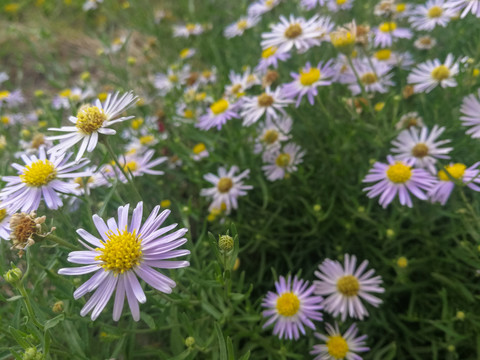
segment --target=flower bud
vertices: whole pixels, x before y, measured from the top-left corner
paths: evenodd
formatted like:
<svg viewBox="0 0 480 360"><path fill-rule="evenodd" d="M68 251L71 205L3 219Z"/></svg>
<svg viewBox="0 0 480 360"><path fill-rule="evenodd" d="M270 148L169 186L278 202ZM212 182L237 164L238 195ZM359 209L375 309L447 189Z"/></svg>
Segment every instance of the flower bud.
<svg viewBox="0 0 480 360"><path fill-rule="evenodd" d="M20 268L14 267L14 268L5 273L3 276L7 283L14 284L18 283L21 279L23 275L23 274Z"/></svg>
<svg viewBox="0 0 480 360"><path fill-rule="evenodd" d="M233 249L234 245L234 241L232 237L228 235L223 235L219 237L218 245L221 251L226 252L228 252Z"/></svg>

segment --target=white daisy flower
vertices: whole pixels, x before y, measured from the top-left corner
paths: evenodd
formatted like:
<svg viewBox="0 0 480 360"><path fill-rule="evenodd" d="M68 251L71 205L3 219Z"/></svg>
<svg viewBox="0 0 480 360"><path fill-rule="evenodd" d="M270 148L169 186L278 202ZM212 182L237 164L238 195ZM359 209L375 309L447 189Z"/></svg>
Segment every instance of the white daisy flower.
<svg viewBox="0 0 480 360"><path fill-rule="evenodd" d="M273 181L283 179L288 177L290 173L297 171L297 165L302 163L305 152L301 150L300 146L290 142L281 149L277 148L270 152L266 152L265 159L266 165L262 166L262 169L265 173L265 175L269 181Z"/></svg>
<svg viewBox="0 0 480 360"><path fill-rule="evenodd" d="M424 127L420 130L414 127L402 131L392 143L396 147L391 149L391 152L395 153L394 159L410 163L416 167L428 169L432 174L436 174L435 164L438 159L447 159L451 158L447 154L454 148L441 148L441 146L450 142L450 140L445 140L437 141L437 139L444 131L446 127L439 127L435 125L429 135L428 128Z"/></svg>
<svg viewBox="0 0 480 360"><path fill-rule="evenodd" d="M407 28L399 28L396 22L391 21L389 22L385 22L381 24L373 30L374 34L374 46L387 47L391 47L395 39L410 39L412 36L412 32Z"/></svg>
<svg viewBox="0 0 480 360"><path fill-rule="evenodd" d="M407 128L414 127L420 128L424 126L423 118L416 112L409 112L402 116L399 121L395 126L396 129L399 130Z"/></svg>
<svg viewBox="0 0 480 360"><path fill-rule="evenodd" d="M430 0L425 4L421 4L416 6L409 17L409 21L414 29L419 30L425 30L429 31L433 30L436 26L440 26L444 27L448 24L450 20L455 14L455 12L446 7L445 0Z"/></svg>
<svg viewBox="0 0 480 360"><path fill-rule="evenodd" d="M64 179L88 176L92 175L87 171L75 173L73 172L85 166L90 160L84 159L78 162L67 162L72 154L67 155L63 154L59 156L55 154L51 154L49 158L46 157L45 149L41 147L38 153L38 158L34 155L28 156L23 154L21 157L26 166L14 163L12 165L18 172L18 176L3 176L1 180L7 183L0 193L0 197L2 200L1 206L6 208L11 213L21 210L23 212L29 212L37 210L40 204L41 199L43 198L48 208L55 210L62 206L63 202L57 192L71 194L76 192L76 186L63 181Z"/></svg>
<svg viewBox="0 0 480 360"><path fill-rule="evenodd" d="M1 84L6 81L9 80L9 76L8 74L4 72L0 72L0 84Z"/></svg>
<svg viewBox="0 0 480 360"><path fill-rule="evenodd" d="M67 109L71 108L71 103L77 103L85 100L95 95L94 91L90 87L83 91L80 87L75 87L70 89L65 89L56 95L52 100L52 107L57 110L60 109Z"/></svg>
<svg viewBox="0 0 480 360"><path fill-rule="evenodd" d="M154 78L153 83L154 87L158 90L160 96L164 96L174 89L180 89L185 83L190 73L190 65L186 65L179 69L168 68L167 73L157 73Z"/></svg>
<svg viewBox="0 0 480 360"><path fill-rule="evenodd" d="M394 85L394 82L390 79L394 76L391 72L392 68L393 67L383 62L379 62L375 58L370 62L365 59L356 59L353 61L353 65L358 75L359 79L358 80L353 70L349 67L347 71L341 76L340 81L349 84L349 88L353 95L357 95L361 93L361 88L358 82L360 80L364 88L367 93L377 92L382 93L386 93L389 87ZM373 63L373 69L371 68Z"/></svg>
<svg viewBox="0 0 480 360"><path fill-rule="evenodd" d="M271 65L274 69L278 67L278 61L285 61L290 58L291 55L287 52L279 52L277 47L273 46L265 49L262 52L260 61L255 70L261 72L265 72Z"/></svg>
<svg viewBox="0 0 480 360"><path fill-rule="evenodd" d="M271 11L273 8L279 4L281 0L260 0L253 3L249 6L247 10L248 16L258 16L262 15L267 12Z"/></svg>
<svg viewBox="0 0 480 360"><path fill-rule="evenodd" d="M209 153L204 143L200 142L202 143L198 143L193 147L191 157L194 161L198 161L209 156Z"/></svg>
<svg viewBox="0 0 480 360"><path fill-rule="evenodd" d="M99 4L104 2L102 1L104 0L86 0L82 7L83 11L87 11L97 9Z"/></svg>
<svg viewBox="0 0 480 360"><path fill-rule="evenodd" d="M256 122L266 113L266 119L271 118L277 119L280 115L285 115L284 107L293 102L284 96L280 87L273 91L267 87L264 92L258 96L250 97L245 97L242 107L241 117L243 117L243 125L248 126Z"/></svg>
<svg viewBox="0 0 480 360"><path fill-rule="evenodd" d="M208 130L214 127L216 127L219 131L225 123L230 119L239 117L238 112L239 102L233 104L226 99L225 98L221 98L210 106L206 114L201 116L198 122L195 126L203 130Z"/></svg>
<svg viewBox="0 0 480 360"><path fill-rule="evenodd" d="M273 120L268 118L264 123L260 125L258 131L259 135L256 139L254 149L255 154L263 153L262 158L266 163L270 153L280 148L282 142L289 140L291 137L290 133L293 121L290 116L287 115Z"/></svg>
<svg viewBox="0 0 480 360"><path fill-rule="evenodd" d="M355 0L328 0L327 5L328 9L333 12L337 12L343 10L348 10L352 8L353 6L353 1Z"/></svg>
<svg viewBox="0 0 480 360"><path fill-rule="evenodd" d="M7 90L0 91L0 110L4 105L8 108L12 108L22 104L26 101L21 90L19 89L18 89L11 92Z"/></svg>
<svg viewBox="0 0 480 360"><path fill-rule="evenodd" d="M288 52L294 47L300 52L304 52L313 46L320 45L319 37L324 35L317 24L319 17L318 15L314 16L308 20L306 20L302 17L295 18L292 14L288 20L284 16L280 16L280 23L271 25L271 32L262 34L262 40L261 45L263 49L265 49L273 46L277 47L279 52Z"/></svg>
<svg viewBox="0 0 480 360"><path fill-rule="evenodd" d="M188 37L196 35L201 35L199 34L203 33L203 29L202 25L198 24L189 23L185 25L177 25L173 26L173 36L176 37L184 37L188 38Z"/></svg>
<svg viewBox="0 0 480 360"><path fill-rule="evenodd" d="M480 88L477 95L471 94L464 98L461 106L460 111L463 115L460 117L463 126L471 127L465 132L473 138L480 138Z"/></svg>
<svg viewBox="0 0 480 360"><path fill-rule="evenodd" d="M358 336L357 337L358 329L355 323L350 326L347 331L343 334L340 332L337 322L334 327L330 324L326 324L327 335L317 333L313 334L319 339L325 342L326 344L314 345L310 354L317 355L313 360L339 360L343 359L350 360L362 360L362 358L356 353L369 351L371 349L365 346L366 335Z"/></svg>
<svg viewBox="0 0 480 360"><path fill-rule="evenodd" d="M466 17L469 12L470 12L478 18L480 18L480 0L447 0L446 6L456 12L460 12L461 11L460 17L462 18Z"/></svg>
<svg viewBox="0 0 480 360"><path fill-rule="evenodd" d="M95 105L85 105L80 108L76 116L70 116L68 120L76 126L66 126L59 128L49 128L48 130L68 133L66 134L47 137L47 140L60 140L60 143L48 150L49 155L53 153L59 155L65 153L77 143L81 142L75 161L79 161L86 151L91 152L94 150L98 142L98 138L99 134L108 135L113 135L117 132L108 126L133 118L135 116L122 117L121 114L135 103L138 98L131 92L126 93L118 99L119 92L108 95L106 100L103 105L97 98Z"/></svg>
<svg viewBox="0 0 480 360"><path fill-rule="evenodd" d="M429 50L435 46L437 42L436 41L435 39L428 35L427 35L419 37L414 43L414 45L417 49L424 50Z"/></svg>
<svg viewBox="0 0 480 360"><path fill-rule="evenodd" d="M127 155L119 159L119 163L123 166L123 170L127 173L129 173L134 177L143 176L144 174L157 175L162 175L165 173L163 171L151 169L154 167L166 161L167 161L167 157L160 157L150 161L154 154L154 150L149 150L142 154L138 154L136 153ZM120 170L116 165L115 170L117 174L117 178L121 181L125 183L128 181Z"/></svg>
<svg viewBox="0 0 480 360"><path fill-rule="evenodd" d="M237 209L238 205L237 197L247 195L247 190L250 190L254 187L250 185L244 185L242 180L248 178L250 171L248 169L237 175L235 175L240 169L236 166L232 166L228 172L224 167L220 167L218 171L218 176L210 173L205 175L203 178L215 186L213 187L201 190L200 195L208 197L213 200L209 207L209 210L225 208L227 216L231 211L233 209Z"/></svg>
<svg viewBox="0 0 480 360"><path fill-rule="evenodd" d="M181 50L179 54L179 58L182 60L185 60L190 58L194 56L196 52L196 50L192 48L185 48Z"/></svg>
<svg viewBox="0 0 480 360"><path fill-rule="evenodd" d="M424 92L428 93L436 87L441 86L442 88L451 87L456 87L457 83L454 77L459 73L459 66L458 62L455 62L452 54L448 54L444 63L443 64L437 59L433 60L428 60L425 62L420 64L408 75L407 82L410 84L414 85L414 91L418 93L420 92Z"/></svg>
<svg viewBox="0 0 480 360"><path fill-rule="evenodd" d="M322 6L325 5L326 1L327 0L301 0L300 5L308 10L310 10L318 6Z"/></svg>
<svg viewBox="0 0 480 360"><path fill-rule="evenodd" d="M409 69L415 63L412 56L409 52L401 53L395 52L389 49L381 49L375 52L373 56L377 61L382 62L388 65L392 66L396 66L403 69Z"/></svg>
<svg viewBox="0 0 480 360"><path fill-rule="evenodd" d="M242 74L238 74L233 71L230 71L229 78L231 84L225 87L225 95L234 99L242 97L245 95L245 91L255 85L260 85L261 81L259 77L254 73L251 72L250 68L247 68Z"/></svg>
<svg viewBox="0 0 480 360"><path fill-rule="evenodd" d="M345 254L345 261L344 266L339 262L335 260L327 259L319 266L319 271L315 271L315 275L320 281L314 281L316 288L315 294L326 296L323 303L325 311L330 313L335 317L340 314L342 321L346 320L348 316L352 318L357 318L361 320L368 316L368 312L361 300L362 299L377 308L383 301L369 293L383 293L385 289L380 286L382 282L381 276L373 276L375 270L371 269L365 272L369 262L365 259L356 270L357 257L354 255Z"/></svg>
<svg viewBox="0 0 480 360"><path fill-rule="evenodd" d="M248 16L246 17L242 17L237 21L226 27L224 31L224 36L227 38L233 38L233 37L242 35L246 29L249 29L253 27L259 22L261 18L257 16Z"/></svg>

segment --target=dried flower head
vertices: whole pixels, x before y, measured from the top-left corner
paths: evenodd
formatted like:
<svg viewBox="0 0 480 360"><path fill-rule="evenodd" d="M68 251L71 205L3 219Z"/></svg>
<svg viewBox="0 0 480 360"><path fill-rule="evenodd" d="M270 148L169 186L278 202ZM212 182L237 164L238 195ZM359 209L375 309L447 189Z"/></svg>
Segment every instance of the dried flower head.
<svg viewBox="0 0 480 360"><path fill-rule="evenodd" d="M28 214L23 212L12 215L10 222L11 233L10 236L12 243L11 250L15 249L19 250L19 256L22 257L26 248L33 245L37 241L41 240L55 230L53 227L49 232L45 233L42 229L42 224L46 221L46 216L38 217L37 218L35 210Z"/></svg>

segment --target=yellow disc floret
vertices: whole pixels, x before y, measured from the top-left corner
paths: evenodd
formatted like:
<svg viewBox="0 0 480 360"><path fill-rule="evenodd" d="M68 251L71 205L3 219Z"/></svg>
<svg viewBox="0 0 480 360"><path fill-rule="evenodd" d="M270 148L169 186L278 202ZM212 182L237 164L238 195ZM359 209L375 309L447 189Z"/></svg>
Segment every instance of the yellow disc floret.
<svg viewBox="0 0 480 360"><path fill-rule="evenodd" d="M6 218L7 214L7 213L6 209L0 209L0 222L1 222Z"/></svg>
<svg viewBox="0 0 480 360"><path fill-rule="evenodd" d="M290 292L286 292L277 298L276 308L279 314L286 317L294 316L298 311L300 307L300 301L294 293Z"/></svg>
<svg viewBox="0 0 480 360"><path fill-rule="evenodd" d="M137 170L138 170L139 167L137 162L135 161L128 161L124 166L125 173L126 172L133 172Z"/></svg>
<svg viewBox="0 0 480 360"><path fill-rule="evenodd" d="M285 30L284 35L285 37L289 39L293 39L296 38L302 34L303 30L299 23L295 23L297 24L292 24Z"/></svg>
<svg viewBox="0 0 480 360"><path fill-rule="evenodd" d="M83 133L89 135L96 131L103 126L103 124L107 119L106 114L96 106L83 106L79 111L77 115L76 127Z"/></svg>
<svg viewBox="0 0 480 360"><path fill-rule="evenodd" d="M29 186L34 187L40 187L45 185L56 178L57 172L53 163L48 160L38 160L28 165L26 165L26 169L22 175L20 175L21 181Z"/></svg>
<svg viewBox="0 0 480 360"><path fill-rule="evenodd" d="M358 294L360 287L359 281L358 280L355 276L351 275L346 275L341 277L340 277L337 282L337 290L343 295L348 297L355 296Z"/></svg>
<svg viewBox="0 0 480 360"><path fill-rule="evenodd" d="M440 82L450 77L450 71L448 67L444 65L439 65L432 70L431 75L433 79Z"/></svg>
<svg viewBox="0 0 480 360"><path fill-rule="evenodd" d="M379 27L379 29L380 31L385 33L392 32L395 30L396 30L397 26L395 22L383 22Z"/></svg>
<svg viewBox="0 0 480 360"><path fill-rule="evenodd" d="M205 151L206 149L206 147L204 143L199 143L195 145L193 149L193 153L198 155L199 154Z"/></svg>
<svg viewBox="0 0 480 360"><path fill-rule="evenodd" d="M152 135L144 135L146 136L142 136L139 138L140 144L145 145L151 144L155 139L156 138Z"/></svg>
<svg viewBox="0 0 480 360"><path fill-rule="evenodd" d="M382 49L374 53L375 58L376 58L381 61L385 61L390 59L392 54L391 50L387 49Z"/></svg>
<svg viewBox="0 0 480 360"><path fill-rule="evenodd" d="M228 109L229 105L228 101L224 99L221 99L211 105L210 108L212 112L214 115L218 115L224 112Z"/></svg>
<svg viewBox="0 0 480 360"><path fill-rule="evenodd" d="M219 179L217 186L218 191L221 193L227 193L233 186L233 182L231 178L227 177L223 177Z"/></svg>
<svg viewBox="0 0 480 360"><path fill-rule="evenodd" d="M102 254L95 257L95 260L101 260L102 262L101 266L107 271L112 271L116 274L120 274L132 269L135 266L139 265L142 255L141 244L142 240L138 234L137 236L136 231L130 232L129 233L126 228L122 231L118 230L117 234L110 230L106 235L108 239L107 241L101 241L104 246L103 248L97 248L94 250Z"/></svg>
<svg viewBox="0 0 480 360"><path fill-rule="evenodd" d="M395 164L389 166L389 167L386 172L388 179L394 183L404 183L408 181L411 177L412 176L412 172L411 167L400 162L396 162Z"/></svg>
<svg viewBox="0 0 480 360"><path fill-rule="evenodd" d="M274 98L266 93L262 93L264 94L259 95L257 99L258 103L259 106L263 107L267 107L271 106L274 102Z"/></svg>
<svg viewBox="0 0 480 360"><path fill-rule="evenodd" d="M422 158L428 155L429 151L429 150L428 146L424 143L417 143L412 149L412 155L418 158Z"/></svg>
<svg viewBox="0 0 480 360"><path fill-rule="evenodd" d="M279 154L275 161L276 165L283 168L287 167L290 163L291 158L290 154L286 153L283 153Z"/></svg>
<svg viewBox="0 0 480 360"><path fill-rule="evenodd" d="M262 138L262 140L263 142L270 145L271 144L275 143L279 137L279 132L273 129L270 129L266 131L265 132Z"/></svg>
<svg viewBox="0 0 480 360"><path fill-rule="evenodd" d="M360 78L363 84L370 85L375 83L379 80L378 79L375 73L371 72L370 72L363 74Z"/></svg>
<svg viewBox="0 0 480 360"><path fill-rule="evenodd" d="M457 164L450 165L445 167L449 175L455 179L459 179L463 178L463 176L467 167L464 164L460 163L455 163ZM439 179L443 181L451 181L451 179L444 170L439 170L438 175Z"/></svg>
<svg viewBox="0 0 480 360"><path fill-rule="evenodd" d="M301 71L300 76L300 83L305 86L309 86L313 84L319 80L321 76L321 71L317 68L312 68L308 71Z"/></svg>
<svg viewBox="0 0 480 360"><path fill-rule="evenodd" d="M345 358L347 354L349 349L347 341L340 335L335 335L330 337L329 337L326 343L327 348L329 355L333 357L335 359L343 359Z"/></svg>
<svg viewBox="0 0 480 360"><path fill-rule="evenodd" d="M274 46L271 46L262 51L262 55L261 53L262 58L268 58L272 56L277 52L278 48Z"/></svg>
<svg viewBox="0 0 480 360"><path fill-rule="evenodd" d="M246 20L242 20L238 21L236 25L237 25L237 28L241 30L245 30L247 28L248 24Z"/></svg>
<svg viewBox="0 0 480 360"><path fill-rule="evenodd" d="M433 6L428 10L427 15L430 18L436 18L440 17L443 13L443 9L439 6Z"/></svg>

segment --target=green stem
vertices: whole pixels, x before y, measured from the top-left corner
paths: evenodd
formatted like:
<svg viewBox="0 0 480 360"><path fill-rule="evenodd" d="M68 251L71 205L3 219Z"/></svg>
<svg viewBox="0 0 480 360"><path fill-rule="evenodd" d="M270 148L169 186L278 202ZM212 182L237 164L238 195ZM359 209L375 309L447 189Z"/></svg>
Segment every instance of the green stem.
<svg viewBox="0 0 480 360"><path fill-rule="evenodd" d="M56 243L61 246L68 248L72 250L78 250L80 249L76 246L62 239L55 235L51 234L50 234L44 239L50 240Z"/></svg>
<svg viewBox="0 0 480 360"><path fill-rule="evenodd" d="M130 185L135 195L138 199L138 201L142 201L142 198L134 184L132 178L127 173L124 168L119 162L117 157L108 141L108 137L104 137L104 143L112 159L125 177Z"/></svg>
<svg viewBox="0 0 480 360"><path fill-rule="evenodd" d="M36 317L27 292L23 284L21 284L17 287L19 291L22 296L29 318L31 319L35 326L36 326L42 331L44 330L44 326L38 321Z"/></svg>

